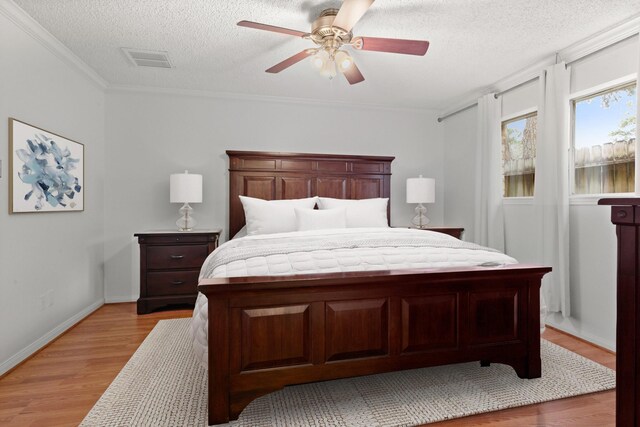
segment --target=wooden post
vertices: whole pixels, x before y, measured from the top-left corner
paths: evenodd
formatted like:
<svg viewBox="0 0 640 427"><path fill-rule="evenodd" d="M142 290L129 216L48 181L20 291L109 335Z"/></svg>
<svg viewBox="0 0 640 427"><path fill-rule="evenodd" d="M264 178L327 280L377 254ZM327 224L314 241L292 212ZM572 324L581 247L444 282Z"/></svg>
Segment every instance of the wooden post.
<svg viewBox="0 0 640 427"><path fill-rule="evenodd" d="M616 338L616 423L617 427L637 426L640 415L640 347L640 276L639 272L640 264L640 198L611 198L598 200L600 205L611 205L611 222L616 225L618 259L617 264L617 315Z"/></svg>
<svg viewBox="0 0 640 427"><path fill-rule="evenodd" d="M229 384L229 336L228 331L229 313L228 300L209 298L208 305L209 326L208 335L208 425L227 423L230 419Z"/></svg>

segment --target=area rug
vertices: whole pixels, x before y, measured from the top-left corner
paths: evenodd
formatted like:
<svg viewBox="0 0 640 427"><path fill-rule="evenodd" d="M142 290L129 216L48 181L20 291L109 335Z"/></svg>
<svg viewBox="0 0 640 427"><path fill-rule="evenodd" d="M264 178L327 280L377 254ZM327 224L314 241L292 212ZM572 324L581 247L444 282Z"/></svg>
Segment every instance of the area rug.
<svg viewBox="0 0 640 427"><path fill-rule="evenodd" d="M611 389L615 387L616 372L542 339L542 378L533 380L519 379L511 367L499 363L483 368L476 362L382 374L288 387L255 400L242 413L238 419L227 426L411 426ZM82 422L81 426L205 426L207 418L207 374L192 354L188 319L161 320Z"/></svg>

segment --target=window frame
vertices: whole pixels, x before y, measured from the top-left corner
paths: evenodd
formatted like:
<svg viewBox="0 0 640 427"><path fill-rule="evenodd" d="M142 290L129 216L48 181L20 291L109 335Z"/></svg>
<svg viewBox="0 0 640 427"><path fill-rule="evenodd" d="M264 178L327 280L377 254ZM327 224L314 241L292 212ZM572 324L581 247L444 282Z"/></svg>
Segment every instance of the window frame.
<svg viewBox="0 0 640 427"><path fill-rule="evenodd" d="M593 205L597 204L597 200L604 197L635 197L640 195L638 168L640 164L640 157L636 151L635 159L635 192L613 193L602 193L580 194L575 194L575 151L576 117L575 113L576 107L576 103L630 86L636 86L636 118L640 109L640 98L638 86L638 76L636 73L616 79L582 90L576 92L569 95L569 148L569 181L570 189L569 200L571 205Z"/></svg>
<svg viewBox="0 0 640 427"><path fill-rule="evenodd" d="M500 125L501 135L501 149L503 149L503 142L502 138L503 126L508 123L524 119L535 116L538 118L539 113L537 105L518 112L501 117ZM535 169L534 172L534 195L530 196L513 196L509 197L504 195L504 171L501 171L501 175L503 184L502 195L502 202L508 204L528 204L533 201L535 194ZM537 152L537 143L538 142L537 135L537 128L536 131L536 154Z"/></svg>

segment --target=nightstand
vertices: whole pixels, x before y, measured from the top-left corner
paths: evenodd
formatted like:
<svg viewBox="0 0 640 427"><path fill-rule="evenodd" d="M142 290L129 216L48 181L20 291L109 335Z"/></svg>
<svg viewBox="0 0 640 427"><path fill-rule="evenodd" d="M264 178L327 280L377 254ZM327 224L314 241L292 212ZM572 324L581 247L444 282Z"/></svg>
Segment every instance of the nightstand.
<svg viewBox="0 0 640 427"><path fill-rule="evenodd" d="M426 230L447 234L450 235L458 239L461 239L464 231L464 228L458 227L427 227L423 229Z"/></svg>
<svg viewBox="0 0 640 427"><path fill-rule="evenodd" d="M207 256L217 247L221 229L214 230L198 230L190 232L168 231L152 231L134 234L138 239L140 250L140 297L137 302L137 314L146 314L160 307L172 304L194 304L197 296L197 288L199 272Z"/></svg>

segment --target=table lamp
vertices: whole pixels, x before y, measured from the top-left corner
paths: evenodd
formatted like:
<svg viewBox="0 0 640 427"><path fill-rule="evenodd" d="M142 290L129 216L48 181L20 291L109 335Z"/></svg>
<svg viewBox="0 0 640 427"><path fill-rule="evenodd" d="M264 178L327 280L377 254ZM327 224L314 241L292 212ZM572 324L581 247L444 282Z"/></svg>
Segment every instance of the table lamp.
<svg viewBox="0 0 640 427"><path fill-rule="evenodd" d="M179 231L190 231L195 227L196 223L192 216L193 210L188 203L202 203L202 175L196 174L189 174L187 170L183 173L170 175L170 203L183 203L183 205L179 210L181 217L176 221Z"/></svg>
<svg viewBox="0 0 640 427"><path fill-rule="evenodd" d="M418 178L407 178L407 203L417 203L418 205L415 209L416 216L411 221L416 227L421 229L426 227L429 222L429 219L426 215L427 208L422 205L424 203L435 203L435 179L431 178L424 178L420 174Z"/></svg>

